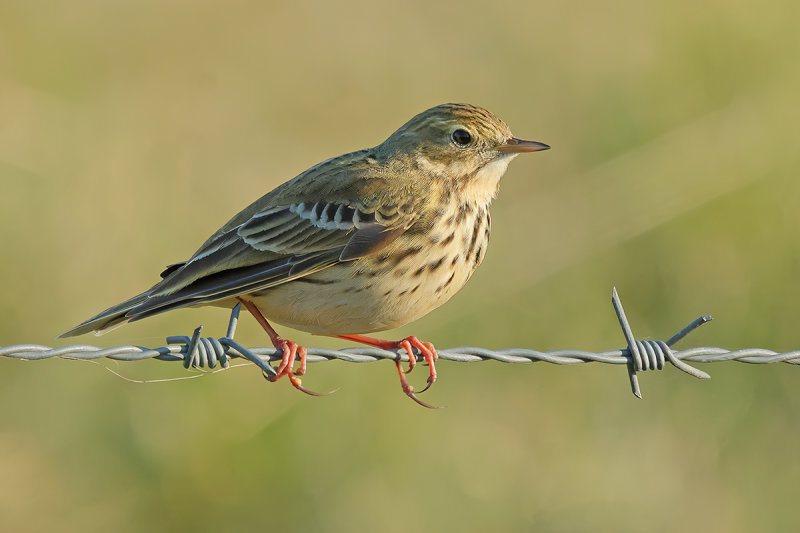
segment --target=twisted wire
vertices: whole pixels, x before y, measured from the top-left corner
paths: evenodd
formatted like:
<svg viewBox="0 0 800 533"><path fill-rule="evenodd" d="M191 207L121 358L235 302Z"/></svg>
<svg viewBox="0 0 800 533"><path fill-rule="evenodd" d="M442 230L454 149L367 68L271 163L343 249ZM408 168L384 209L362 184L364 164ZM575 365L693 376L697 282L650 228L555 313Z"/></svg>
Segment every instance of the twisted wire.
<svg viewBox="0 0 800 533"><path fill-rule="evenodd" d="M476 362L490 360L513 364L528 364L536 362L564 365L595 363L626 365L633 394L642 398L636 372L665 369L668 362L680 370L697 378L708 379L709 374L691 366L687 362L705 363L734 361L751 364L783 363L800 365L800 350L781 353L759 348L731 350L715 347L698 347L673 351L672 346L692 331L713 319L708 315L703 315L682 329L667 341L635 339L615 288L612 293L612 302L627 344L627 348L598 352L575 350L559 350L541 351L519 348L493 350L477 347L458 347L438 350L439 359L460 362ZM271 376L277 373L268 363L281 360L282 351L271 347L246 348L233 339L241 306L237 305L232 311L225 338L201 337L202 326L195 329L192 336L169 336L165 347L151 348L130 345L102 348L90 345L74 345L55 348L36 344L23 344L0 347L0 356L26 360L37 360L55 357L88 360L106 358L118 361L136 361L150 358L165 361L181 361L185 367L229 368L231 358L245 358ZM316 347L307 348L307 362L318 362L336 359L356 363L366 363L384 359L406 361L410 359L405 349L388 350L364 346L336 350ZM417 352L415 356L422 361L422 355Z"/></svg>
<svg viewBox="0 0 800 533"><path fill-rule="evenodd" d="M527 364L539 362L561 365L570 365L586 363L602 363L616 365L627 365L631 359L627 348L597 352L566 349L545 351L517 348L494 350L477 347L455 347L437 350L441 360L469 363L491 360L511 364ZM133 345L102 348L90 345L73 345L57 348L34 344L20 344L0 347L0 357L28 360L39 360L57 357L62 358L88 360L104 358L127 362L154 359L165 361L182 361L187 368L186 345L172 345L156 348L147 348ZM699 363L711 363L729 361L751 364L783 363L800 365L800 351L780 352L759 348L749 348L734 350L716 347L697 347L671 352L678 360ZM369 347L353 347L340 350L321 348L308 348L308 362L322 362L336 359L354 363L365 363L383 360L399 360L408 362L406 351L385 350ZM268 362L281 361L281 351L270 347L248 348L247 350ZM226 357L241 357L233 351L228 351ZM215 368L215 364L204 365L198 364L193 366Z"/></svg>

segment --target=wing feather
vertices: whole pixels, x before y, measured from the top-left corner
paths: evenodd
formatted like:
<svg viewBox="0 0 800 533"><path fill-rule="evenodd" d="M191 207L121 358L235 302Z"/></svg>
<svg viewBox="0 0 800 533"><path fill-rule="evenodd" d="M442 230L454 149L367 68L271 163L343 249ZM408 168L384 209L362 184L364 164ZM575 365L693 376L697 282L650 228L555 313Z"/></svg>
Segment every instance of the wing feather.
<svg viewBox="0 0 800 533"><path fill-rule="evenodd" d="M200 304L269 288L319 271L344 261L351 261L376 252L396 239L409 227L414 218L401 216L394 210L366 212L355 204L318 204L292 204L256 213L244 222L225 233L219 234L186 263L168 271L166 278L149 291L147 299L127 311L124 317L133 321L176 308ZM393 225L377 223L379 219Z"/></svg>

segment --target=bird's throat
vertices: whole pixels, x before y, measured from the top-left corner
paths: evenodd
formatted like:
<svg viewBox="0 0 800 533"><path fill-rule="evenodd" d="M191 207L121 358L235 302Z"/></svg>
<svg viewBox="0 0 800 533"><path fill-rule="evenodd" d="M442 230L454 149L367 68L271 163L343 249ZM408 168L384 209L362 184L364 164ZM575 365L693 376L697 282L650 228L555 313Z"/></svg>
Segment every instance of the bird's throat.
<svg viewBox="0 0 800 533"><path fill-rule="evenodd" d="M465 201L472 202L478 205L484 205L489 204L496 195L499 187L499 183L507 168L509 163L513 156L508 156L500 158L485 165L477 172L463 183L461 190L461 199Z"/></svg>

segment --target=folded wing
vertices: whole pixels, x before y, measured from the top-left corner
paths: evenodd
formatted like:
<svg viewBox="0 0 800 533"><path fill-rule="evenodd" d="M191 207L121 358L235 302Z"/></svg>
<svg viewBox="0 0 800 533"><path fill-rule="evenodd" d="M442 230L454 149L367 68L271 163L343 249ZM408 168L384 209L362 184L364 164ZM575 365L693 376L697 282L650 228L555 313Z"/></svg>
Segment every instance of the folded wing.
<svg viewBox="0 0 800 533"><path fill-rule="evenodd" d="M269 208L256 212L242 223L218 233L206 242L187 262L170 265L162 274L163 280L144 293L103 312L60 336L69 336L105 329L124 322L137 320L176 308L206 303L268 288L320 271L340 262L349 261L377 252L402 234L414 221L413 215L400 212L394 205L368 209L356 202L320 203L297 203Z"/></svg>

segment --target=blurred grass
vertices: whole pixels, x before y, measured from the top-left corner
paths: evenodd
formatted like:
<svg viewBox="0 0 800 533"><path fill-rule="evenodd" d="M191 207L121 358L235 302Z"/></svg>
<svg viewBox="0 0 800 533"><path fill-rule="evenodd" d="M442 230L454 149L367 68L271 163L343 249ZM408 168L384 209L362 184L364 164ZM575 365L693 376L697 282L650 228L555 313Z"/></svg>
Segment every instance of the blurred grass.
<svg viewBox="0 0 800 533"><path fill-rule="evenodd" d="M517 135L550 143L555 150L514 161L495 203L492 248L474 279L449 305L387 337L413 333L441 345L605 349L623 344L609 305L610 286L616 283L639 337L667 337L701 312L718 318L687 339L684 344L797 350L800 166L797 143L800 44L796 28L800 7L789 1L619 2L612 7L583 0L569 3L469 2L432 4L201 2L8 2L0 5L0 204L1 344L43 343L93 313L150 286L163 266L189 256L208 235L249 201L323 158L378 143L416 112L445 101L466 101L487 107L506 120ZM799 526L793 502L800 469L792 458L798 444L798 377L793 367L710 366L711 382L699 383L673 371L642 376L645 401L633 401L621 368L441 364L441 380L426 399L449 409L427 413L401 395L391 365L314 364L305 382L312 389L344 388L328 399L309 399L284 384L269 386L250 367L170 384L132 385L90 364L67 361L30 363L0 360L0 531L192 530L399 530L675 531L788 531ZM204 322L210 335L223 332L227 316L222 309L182 310L128 326L88 343L153 345ZM145 378L184 375L162 363L108 364L128 377ZM266 342L256 325L243 321L239 340L253 346ZM340 343L297 333L298 341L333 347Z"/></svg>

